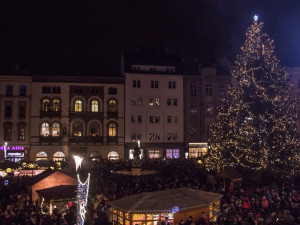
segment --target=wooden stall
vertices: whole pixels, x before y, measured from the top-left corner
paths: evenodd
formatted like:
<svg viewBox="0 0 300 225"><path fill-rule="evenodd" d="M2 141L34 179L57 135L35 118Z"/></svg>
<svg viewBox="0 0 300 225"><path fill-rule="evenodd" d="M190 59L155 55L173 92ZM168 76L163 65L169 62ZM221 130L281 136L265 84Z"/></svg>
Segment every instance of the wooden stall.
<svg viewBox="0 0 300 225"><path fill-rule="evenodd" d="M219 207L219 202L222 196L221 194L201 191L193 189L181 188L175 189L154 192L150 192L134 195L111 202L112 210L112 217L113 225L118 225L116 224L125 225L159 225L167 216L170 224L178 223L182 219L186 220L189 216L193 216L194 220L198 220L202 212L206 213L211 221L215 221L217 212Z"/></svg>

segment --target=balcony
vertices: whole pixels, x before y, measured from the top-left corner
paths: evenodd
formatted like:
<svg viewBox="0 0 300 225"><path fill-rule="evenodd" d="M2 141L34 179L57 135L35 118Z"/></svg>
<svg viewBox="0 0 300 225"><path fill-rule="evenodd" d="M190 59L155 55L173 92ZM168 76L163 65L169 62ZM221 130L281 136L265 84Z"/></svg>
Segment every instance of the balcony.
<svg viewBox="0 0 300 225"><path fill-rule="evenodd" d="M70 112L70 117L73 118L84 118L88 120L95 119L99 120L103 120L104 114L103 112Z"/></svg>
<svg viewBox="0 0 300 225"><path fill-rule="evenodd" d="M61 143L61 141L62 137L60 136L40 136L40 143L50 143L48 144L57 143Z"/></svg>
<svg viewBox="0 0 300 225"><path fill-rule="evenodd" d="M108 120L110 118L118 118L118 112L107 112L107 116Z"/></svg>
<svg viewBox="0 0 300 225"><path fill-rule="evenodd" d="M52 118L57 117L61 117L61 111L40 111L40 116L41 118L45 117Z"/></svg>
<svg viewBox="0 0 300 225"><path fill-rule="evenodd" d="M80 137L70 137L69 140L70 143L86 143L84 144L91 143L103 143L103 137L95 136L97 137L89 136L84 136Z"/></svg>

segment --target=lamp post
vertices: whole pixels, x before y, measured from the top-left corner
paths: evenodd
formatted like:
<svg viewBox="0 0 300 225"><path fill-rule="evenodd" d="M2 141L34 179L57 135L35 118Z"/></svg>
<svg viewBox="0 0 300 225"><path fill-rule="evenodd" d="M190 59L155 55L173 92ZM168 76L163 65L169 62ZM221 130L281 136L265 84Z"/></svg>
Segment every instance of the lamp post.
<svg viewBox="0 0 300 225"><path fill-rule="evenodd" d="M80 177L79 170L78 170L80 166L81 169L81 165L83 158L82 158L78 156L74 156L75 163L76 167L77 187L77 211L76 215L77 225L83 225L84 223L85 216L86 210L87 200L89 188L90 177L90 173L88 173L88 176L85 182L83 183L81 182Z"/></svg>
<svg viewBox="0 0 300 225"><path fill-rule="evenodd" d="M8 143L6 142L5 141L3 145L4 153L4 160L6 160L6 150Z"/></svg>

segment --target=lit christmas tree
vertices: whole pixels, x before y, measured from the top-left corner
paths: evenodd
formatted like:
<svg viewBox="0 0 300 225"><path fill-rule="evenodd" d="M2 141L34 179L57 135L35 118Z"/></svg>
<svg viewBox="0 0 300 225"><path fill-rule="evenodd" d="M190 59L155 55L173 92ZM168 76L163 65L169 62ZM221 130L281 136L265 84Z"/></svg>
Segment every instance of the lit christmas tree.
<svg viewBox="0 0 300 225"><path fill-rule="evenodd" d="M211 150L208 164L210 168L219 169L229 166L238 166L258 170L266 168L270 169L274 172L280 174L293 172L297 169L299 148L298 136L296 124L296 100L291 98L290 93L292 86L285 68L279 67L279 61L274 54L274 46L273 42L268 35L262 32L263 23L258 21L255 15L253 24L247 29L245 43L241 48L241 54L237 56L234 69L232 72L233 84L228 88L228 92L217 117L217 122L213 125L212 130L213 135L210 142Z"/></svg>

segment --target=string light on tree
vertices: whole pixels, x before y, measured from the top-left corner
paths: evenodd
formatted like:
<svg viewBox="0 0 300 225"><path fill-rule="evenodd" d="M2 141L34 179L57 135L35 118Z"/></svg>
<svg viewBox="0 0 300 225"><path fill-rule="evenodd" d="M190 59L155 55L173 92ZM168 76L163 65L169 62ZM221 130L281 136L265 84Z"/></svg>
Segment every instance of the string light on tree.
<svg viewBox="0 0 300 225"><path fill-rule="evenodd" d="M254 21L257 22L258 20L258 15L254 15Z"/></svg>

